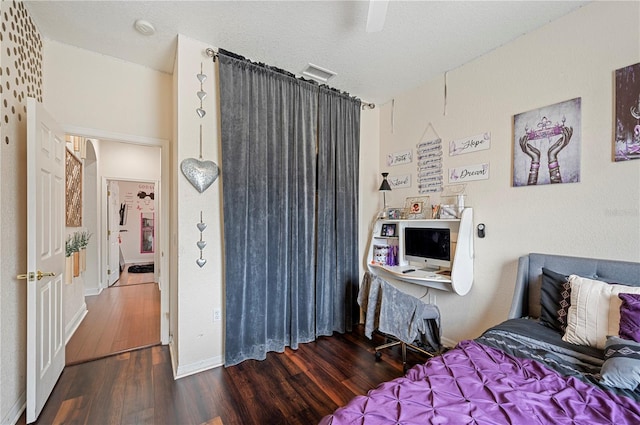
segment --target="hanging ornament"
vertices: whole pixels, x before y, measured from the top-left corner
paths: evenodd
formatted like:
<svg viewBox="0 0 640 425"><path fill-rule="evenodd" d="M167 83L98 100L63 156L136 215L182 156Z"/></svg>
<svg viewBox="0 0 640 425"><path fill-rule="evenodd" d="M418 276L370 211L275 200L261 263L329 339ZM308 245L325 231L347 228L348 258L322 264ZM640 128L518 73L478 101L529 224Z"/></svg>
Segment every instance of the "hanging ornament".
<svg viewBox="0 0 640 425"><path fill-rule="evenodd" d="M207 79L207 75L203 74L202 69L202 62L201 64L201 69L200 73L196 76L198 80L200 83L200 91L197 92L197 95L200 101L200 107L196 109L196 112L199 117L202 118L206 115L206 111L203 108L203 101L207 94L203 89L203 84L206 79Z"/></svg>
<svg viewBox="0 0 640 425"><path fill-rule="evenodd" d="M206 161L202 159L202 125L200 125L200 152L199 159L191 158L184 159L181 163L180 167L183 174L187 179L199 193L203 193L209 186L215 182L219 175L219 169L216 163L212 161Z"/></svg>
<svg viewBox="0 0 640 425"><path fill-rule="evenodd" d="M203 250L206 245L206 241L203 240L203 232L207 226L203 221L203 214L201 210L200 215L200 222L196 224L197 227L200 232L200 240L196 244L200 251L200 257L196 260L196 264L201 268L206 264L207 260L203 258Z"/></svg>
<svg viewBox="0 0 640 425"><path fill-rule="evenodd" d="M183 174L191 184L199 193L203 193L207 188L213 184L218 177L219 173L219 169L216 163L212 161L204 161L202 155L202 124L200 124L200 134L199 159L187 158L182 161L180 167ZM201 71L196 76L200 84L200 89L196 94L200 102L200 106L196 110L197 115L202 118L207 114L203 107L203 100L207 97L207 93L203 89L203 84L207 77L203 72L201 62Z"/></svg>

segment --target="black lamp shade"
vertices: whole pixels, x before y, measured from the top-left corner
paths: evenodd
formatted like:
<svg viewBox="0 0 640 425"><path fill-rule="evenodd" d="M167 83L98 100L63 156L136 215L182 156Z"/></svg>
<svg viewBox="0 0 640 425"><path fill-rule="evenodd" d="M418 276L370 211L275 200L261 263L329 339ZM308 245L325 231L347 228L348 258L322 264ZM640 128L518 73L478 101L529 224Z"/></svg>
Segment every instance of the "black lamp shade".
<svg viewBox="0 0 640 425"><path fill-rule="evenodd" d="M383 180L380 186L379 191L391 191L391 188L387 180L387 177L389 173L384 172L383 174L382 172Z"/></svg>

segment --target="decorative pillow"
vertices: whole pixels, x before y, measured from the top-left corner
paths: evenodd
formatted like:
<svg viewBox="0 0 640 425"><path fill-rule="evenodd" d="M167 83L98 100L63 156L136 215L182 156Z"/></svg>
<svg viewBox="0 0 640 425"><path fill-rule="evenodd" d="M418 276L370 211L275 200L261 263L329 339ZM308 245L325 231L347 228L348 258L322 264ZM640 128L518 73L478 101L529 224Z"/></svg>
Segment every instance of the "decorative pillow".
<svg viewBox="0 0 640 425"><path fill-rule="evenodd" d="M627 293L640 294L640 287L634 287L616 284L611 284L574 275L570 275L569 280L571 287L571 300L567 318L567 327L562 340L570 343L595 347L604 350L607 335L617 335L619 330L621 301L618 297L618 293Z"/></svg>
<svg viewBox="0 0 640 425"><path fill-rule="evenodd" d="M614 336L608 336L605 349L605 361L601 370L601 382L607 386L625 389L634 390L640 383L640 343L624 339Z"/></svg>
<svg viewBox="0 0 640 425"><path fill-rule="evenodd" d="M541 300L541 308L540 319L543 324L564 333L566 327L568 310L570 303L571 286L568 280L569 276L561 274L542 267Z"/></svg>
<svg viewBox="0 0 640 425"><path fill-rule="evenodd" d="M640 342L640 295L628 293L620 293L618 296L622 302L620 309L620 317L619 334L621 338L632 340L636 342Z"/></svg>

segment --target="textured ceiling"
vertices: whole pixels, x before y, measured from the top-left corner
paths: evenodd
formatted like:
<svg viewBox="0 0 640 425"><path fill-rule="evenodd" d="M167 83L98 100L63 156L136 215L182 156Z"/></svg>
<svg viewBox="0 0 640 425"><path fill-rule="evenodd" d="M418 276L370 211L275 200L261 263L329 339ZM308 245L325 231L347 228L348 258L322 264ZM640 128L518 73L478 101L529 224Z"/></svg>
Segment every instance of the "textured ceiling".
<svg viewBox="0 0 640 425"><path fill-rule="evenodd" d="M263 62L300 75L309 62L338 73L328 84L369 102L381 103L446 71L454 69L526 33L536 29L588 3L584 1L393 1L389 3L383 31L375 33L365 32L369 1L24 1L25 5L44 38L122 59L168 73L172 73L178 33L211 45L229 50L255 61ZM146 19L154 24L157 33L152 36L139 35L133 27L135 19Z"/></svg>

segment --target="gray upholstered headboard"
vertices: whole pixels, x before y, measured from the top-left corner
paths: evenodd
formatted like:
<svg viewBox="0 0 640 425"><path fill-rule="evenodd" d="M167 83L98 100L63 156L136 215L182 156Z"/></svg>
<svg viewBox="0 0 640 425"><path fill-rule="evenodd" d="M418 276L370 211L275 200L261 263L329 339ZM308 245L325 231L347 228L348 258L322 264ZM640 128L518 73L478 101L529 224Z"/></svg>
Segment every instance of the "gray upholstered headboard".
<svg viewBox="0 0 640 425"><path fill-rule="evenodd" d="M634 286L640 286L640 263L631 262L545 254L532 253L519 258L517 277L509 318L516 318L528 316L535 318L540 317L540 293L542 269L544 267L559 273L568 275L573 274L610 283L619 283Z"/></svg>

